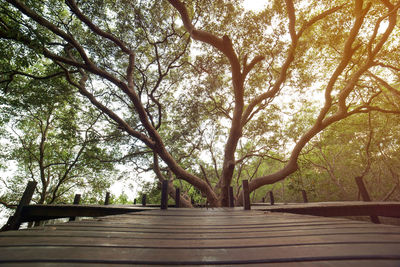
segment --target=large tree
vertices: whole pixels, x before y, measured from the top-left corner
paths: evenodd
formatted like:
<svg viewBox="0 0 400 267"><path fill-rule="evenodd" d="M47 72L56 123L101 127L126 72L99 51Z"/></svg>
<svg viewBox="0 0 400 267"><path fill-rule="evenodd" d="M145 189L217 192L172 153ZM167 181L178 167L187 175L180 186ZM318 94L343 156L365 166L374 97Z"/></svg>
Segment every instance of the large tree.
<svg viewBox="0 0 400 267"><path fill-rule="evenodd" d="M201 191L213 206L228 205L228 189L234 177L238 178L245 162L255 163L248 158L274 158L282 164L279 170L265 173L250 180L250 191L284 179L298 169L298 158L309 141L329 126L354 114L374 112L399 113L398 102L399 91L396 84L399 68L397 15L400 2L392 0L370 1L267 1L266 9L259 13L245 12L238 1L101 1L39 1L1 0L0 21L1 46L12 46L18 58L33 55L49 59L60 67L67 81L133 139L135 148L146 154L159 178L163 179L162 169L166 168L177 178L185 181ZM295 127L296 133L292 140L286 139L279 123L279 115L292 116L301 110L307 99L318 95L324 96L314 119L306 124ZM296 101L288 109L283 103ZM213 166L214 175L206 175ZM392 104L381 106L385 100ZM207 155L211 160L203 160Z"/></svg>

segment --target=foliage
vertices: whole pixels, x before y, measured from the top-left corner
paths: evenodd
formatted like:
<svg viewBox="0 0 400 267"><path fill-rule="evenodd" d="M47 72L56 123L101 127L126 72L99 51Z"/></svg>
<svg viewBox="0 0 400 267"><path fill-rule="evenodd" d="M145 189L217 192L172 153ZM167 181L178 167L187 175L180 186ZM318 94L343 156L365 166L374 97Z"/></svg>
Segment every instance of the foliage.
<svg viewBox="0 0 400 267"><path fill-rule="evenodd" d="M141 203L143 196L146 195L146 203L153 204L160 204L161 202L161 190L160 183L154 182L146 182L142 185L142 189L138 193L137 203Z"/></svg>
<svg viewBox="0 0 400 267"><path fill-rule="evenodd" d="M354 177L363 176L372 200L398 200L400 196L398 160L398 117L376 113L372 115L360 115L334 125L322 134L319 139L310 143L308 153L303 154L301 170L305 169L306 174L299 175L301 180L308 176L312 177L307 182L308 187L312 182L316 196L313 200L357 200L359 196Z"/></svg>
<svg viewBox="0 0 400 267"><path fill-rule="evenodd" d="M105 159L112 157L99 134L102 130L94 125L99 122L102 115L92 108L84 105L78 97L72 92L71 87L64 79L57 78L51 79L28 79L22 75L15 78L14 82L7 87L7 92L0 95L1 117L4 124L2 138L7 144L3 151L2 160L6 163L15 163L16 170L9 168L9 177L2 177L2 182L5 187L1 200L6 203L18 203L19 195L24 189L28 180L34 180L38 182L37 191L33 199L35 203L71 203L74 195L78 191L83 190L94 201L108 188L113 181L113 165L109 163L101 163ZM55 67L44 62L38 62L31 68L42 69L50 73Z"/></svg>
<svg viewBox="0 0 400 267"><path fill-rule="evenodd" d="M241 202L240 180L248 178L251 192L289 178L281 187L296 191L303 187L318 192L314 169L317 155L310 151L318 138L327 144L318 146L323 153L331 149L329 132L336 127L333 133L346 133L342 127L334 125L363 114L399 115L398 64L398 5L388 1L291 1L267 1L265 10L257 13L246 11L241 5L242 1L181 1L177 0L151 1L51 1L8 1L0 0L0 45L6 52L1 60L3 92L12 91L22 77L37 80L46 75L54 81L62 77L84 97L83 105L90 102L94 108L106 116L115 142L126 148L121 156L125 162L132 162L138 171L154 170L158 179L170 178L190 184L187 190L198 191L214 206L228 205L228 187L234 184L237 203ZM365 175L363 165L371 166L372 149L366 160L360 157L354 162L346 162L351 169ZM364 139L363 129L355 128L357 134L349 137L349 141ZM52 68L34 68L38 58L48 63ZM389 159L393 151L384 152ZM312 159L303 158L308 152ZM155 190L148 185L150 192Z"/></svg>

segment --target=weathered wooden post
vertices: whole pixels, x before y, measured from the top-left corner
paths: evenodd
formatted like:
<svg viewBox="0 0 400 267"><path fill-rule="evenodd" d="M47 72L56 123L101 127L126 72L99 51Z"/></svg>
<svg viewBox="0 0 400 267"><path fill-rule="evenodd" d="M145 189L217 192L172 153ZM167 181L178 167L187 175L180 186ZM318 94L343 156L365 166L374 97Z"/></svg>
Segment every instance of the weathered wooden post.
<svg viewBox="0 0 400 267"><path fill-rule="evenodd" d="M161 199L161 209L166 210L168 207L168 180L163 180L162 182Z"/></svg>
<svg viewBox="0 0 400 267"><path fill-rule="evenodd" d="M231 185L228 190L229 190L228 194L229 193L228 197L229 195L229 207L234 207L234 199L233 188Z"/></svg>
<svg viewBox="0 0 400 267"><path fill-rule="evenodd" d="M109 205L110 199L110 192L106 192L105 201L104 200L104 205Z"/></svg>
<svg viewBox="0 0 400 267"><path fill-rule="evenodd" d="M142 197L142 206L146 206L146 198L147 198L146 194L143 194Z"/></svg>
<svg viewBox="0 0 400 267"><path fill-rule="evenodd" d="M371 199L365 185L363 181L363 177L358 176L360 177L355 177L355 180L362 198L364 200L362 201L370 202L371 200ZM378 216L372 215L374 216L370 216L371 222L378 224L380 224L380 220L379 220Z"/></svg>
<svg viewBox="0 0 400 267"><path fill-rule="evenodd" d="M273 191L269 191L270 203L272 205L274 205L274 198Z"/></svg>
<svg viewBox="0 0 400 267"><path fill-rule="evenodd" d="M242 181L243 195L243 204L244 210L249 210L251 209L250 204L250 200L249 189L248 180L244 180Z"/></svg>
<svg viewBox="0 0 400 267"><path fill-rule="evenodd" d="M308 201L307 194L305 190L301 190L302 194L303 200L304 203L308 203Z"/></svg>
<svg viewBox="0 0 400 267"><path fill-rule="evenodd" d="M81 194L75 194L74 198L73 205L77 205L80 204L81 196ZM69 221L75 221L76 218L77 217L73 216L69 218Z"/></svg>
<svg viewBox="0 0 400 267"><path fill-rule="evenodd" d="M27 185L15 212L13 216L10 217L7 223L3 226L1 230L3 231L12 230L18 230L22 222L23 214L23 207L29 204L32 198L34 191L36 187L37 183L36 181L29 181Z"/></svg>
<svg viewBox="0 0 400 267"><path fill-rule="evenodd" d="M135 197L134 202L133 204L136 205L136 201L137 201Z"/></svg>
<svg viewBox="0 0 400 267"><path fill-rule="evenodd" d="M175 197L175 207L178 208L180 207L180 188L176 188Z"/></svg>

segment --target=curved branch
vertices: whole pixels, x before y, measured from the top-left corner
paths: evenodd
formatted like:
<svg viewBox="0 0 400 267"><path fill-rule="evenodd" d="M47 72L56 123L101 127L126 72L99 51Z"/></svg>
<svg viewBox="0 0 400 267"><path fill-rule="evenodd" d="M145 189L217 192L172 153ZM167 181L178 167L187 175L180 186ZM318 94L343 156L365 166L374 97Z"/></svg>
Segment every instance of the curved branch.
<svg viewBox="0 0 400 267"><path fill-rule="evenodd" d="M247 65L245 62L243 72L242 74L243 76L243 79L247 76L249 72L253 69L255 65L265 59L265 56L257 56L250 62L251 63Z"/></svg>
<svg viewBox="0 0 400 267"><path fill-rule="evenodd" d="M374 73L369 72L368 74L374 78L376 80L383 86L387 89L394 95L397 97L400 97L400 91L396 89L388 83L376 75L372 74Z"/></svg>
<svg viewBox="0 0 400 267"><path fill-rule="evenodd" d="M86 89L85 84L88 77L82 70L81 72L82 76L79 84L73 81L67 69L60 65L65 71L67 80L70 84L77 88L81 94L89 99L91 103L108 116L113 120L130 135L140 140L150 148L154 148L155 144L150 138L140 132L136 131L132 128L121 118L115 113L98 101L93 94L92 94Z"/></svg>
<svg viewBox="0 0 400 267"><path fill-rule="evenodd" d="M167 180L160 170L159 164L158 157L156 153L153 153L153 170L155 173L157 177L161 184L164 180ZM176 200L175 198L176 196L176 191L174 186L171 180L169 181L168 182L168 194ZM190 201L181 195L180 200L180 205L183 207L191 208L193 207Z"/></svg>
<svg viewBox="0 0 400 267"><path fill-rule="evenodd" d="M177 0L168 0L169 3L178 11L180 15L185 28L193 39L201 41L209 44L216 48L223 53L229 57L234 53L233 49L229 42L230 42L229 37L228 39L224 36L226 38L220 38L210 33L201 30L197 30L192 23L190 18L186 7L181 1Z"/></svg>
<svg viewBox="0 0 400 267"><path fill-rule="evenodd" d="M296 33L295 27L296 19L294 4L292 0L285 0L286 6L287 11L289 20L289 31L292 41L293 42L297 42L298 38L298 36Z"/></svg>
<svg viewBox="0 0 400 267"><path fill-rule="evenodd" d="M91 21L88 17L81 13L75 1L73 0L65 0L66 4L70 7L71 11L83 22L95 33L107 39L108 39L114 43L119 47L120 47L122 51L128 54L134 53L124 44L124 43L113 35L109 33L102 30Z"/></svg>
<svg viewBox="0 0 400 267"><path fill-rule="evenodd" d="M55 34L63 39L73 46L78 52L83 60L86 64L91 65L92 63L81 45L70 35L61 30L56 26L47 20L43 17L39 15L18 0L7 0L7 2L8 2L14 6L24 14L32 19L39 24L45 27Z"/></svg>

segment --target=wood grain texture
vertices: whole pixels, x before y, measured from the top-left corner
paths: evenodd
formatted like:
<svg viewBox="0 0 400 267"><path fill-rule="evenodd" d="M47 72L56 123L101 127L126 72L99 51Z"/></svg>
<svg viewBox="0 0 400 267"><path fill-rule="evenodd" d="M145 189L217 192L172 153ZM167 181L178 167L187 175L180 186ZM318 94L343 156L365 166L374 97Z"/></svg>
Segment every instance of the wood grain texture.
<svg viewBox="0 0 400 267"><path fill-rule="evenodd" d="M330 218L253 210L245 211L240 208L200 209L179 209L171 208L167 210L152 210L109 216L88 220L56 224L16 231L0 232L0 263L9 266L87 266L102 265L107 266L120 265L193 265L206 264L210 265L261 264L270 266L400 266L400 227L353 221L339 218Z"/></svg>

